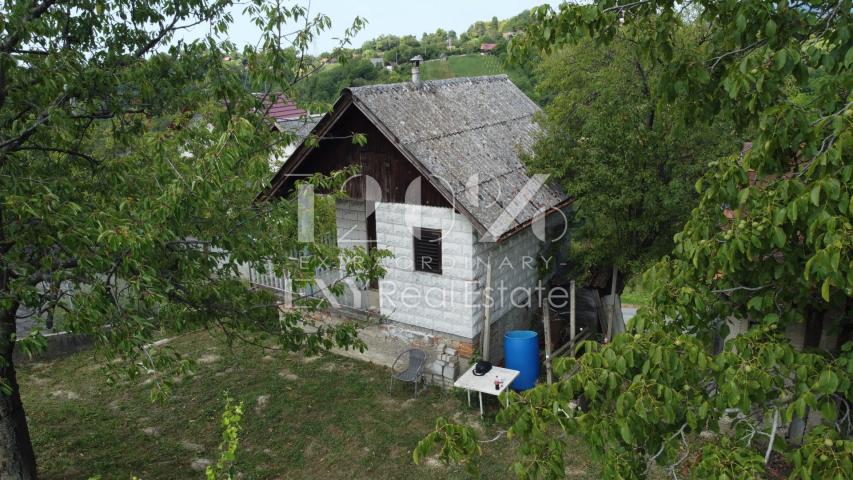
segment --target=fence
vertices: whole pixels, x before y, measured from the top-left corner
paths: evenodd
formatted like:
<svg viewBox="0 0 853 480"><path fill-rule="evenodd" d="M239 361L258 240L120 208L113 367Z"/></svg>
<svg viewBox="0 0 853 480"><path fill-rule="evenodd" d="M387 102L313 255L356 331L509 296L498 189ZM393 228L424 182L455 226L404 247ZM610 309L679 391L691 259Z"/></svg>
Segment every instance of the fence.
<svg viewBox="0 0 853 480"><path fill-rule="evenodd" d="M294 292L291 279L286 271L281 275L276 275L273 267L270 263L266 269L265 273L249 267L247 273L247 280L254 286L271 290L286 297L288 300L292 299L292 295L296 293L300 295L313 295L317 290L314 285L309 285L298 292ZM306 246L293 248L288 256L291 260L298 260L311 255L310 251L307 245ZM336 240L334 235L326 235L315 241L324 245L336 245ZM333 270L333 267L321 266L315 269L315 278Z"/></svg>

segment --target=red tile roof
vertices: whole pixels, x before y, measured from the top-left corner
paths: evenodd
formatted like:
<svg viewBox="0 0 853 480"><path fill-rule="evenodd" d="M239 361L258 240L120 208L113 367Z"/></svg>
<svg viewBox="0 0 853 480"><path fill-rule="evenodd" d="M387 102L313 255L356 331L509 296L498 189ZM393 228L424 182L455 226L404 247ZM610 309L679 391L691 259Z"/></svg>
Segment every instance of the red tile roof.
<svg viewBox="0 0 853 480"><path fill-rule="evenodd" d="M496 48L497 47L497 43L485 43L481 44L480 49L482 51L490 51Z"/></svg>
<svg viewBox="0 0 853 480"><path fill-rule="evenodd" d="M278 96L268 111L267 116L277 121L297 119L306 116L308 112L296 105L296 103L282 96ZM269 99L264 103L269 105Z"/></svg>

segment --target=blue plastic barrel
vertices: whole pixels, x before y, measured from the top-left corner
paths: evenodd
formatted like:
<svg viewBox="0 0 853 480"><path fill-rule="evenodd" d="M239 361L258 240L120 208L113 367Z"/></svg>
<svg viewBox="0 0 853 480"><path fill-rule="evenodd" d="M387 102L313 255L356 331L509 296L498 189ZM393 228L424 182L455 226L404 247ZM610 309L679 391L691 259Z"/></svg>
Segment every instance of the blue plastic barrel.
<svg viewBox="0 0 853 480"><path fill-rule="evenodd" d="M505 367L514 370L518 370L520 374L511 385L514 390L521 391L533 388L536 384L539 373L538 335L535 331L525 330L514 330L506 333L504 339Z"/></svg>

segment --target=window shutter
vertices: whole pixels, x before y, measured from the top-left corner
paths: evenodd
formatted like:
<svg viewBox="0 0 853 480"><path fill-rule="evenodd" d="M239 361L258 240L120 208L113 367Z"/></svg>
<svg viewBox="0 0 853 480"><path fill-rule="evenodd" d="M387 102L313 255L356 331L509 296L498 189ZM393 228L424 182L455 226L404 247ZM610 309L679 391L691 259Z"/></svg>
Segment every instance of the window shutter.
<svg viewBox="0 0 853 480"><path fill-rule="evenodd" d="M414 267L416 271L421 271L440 274L442 273L442 257L441 230L437 229L421 228L414 228Z"/></svg>

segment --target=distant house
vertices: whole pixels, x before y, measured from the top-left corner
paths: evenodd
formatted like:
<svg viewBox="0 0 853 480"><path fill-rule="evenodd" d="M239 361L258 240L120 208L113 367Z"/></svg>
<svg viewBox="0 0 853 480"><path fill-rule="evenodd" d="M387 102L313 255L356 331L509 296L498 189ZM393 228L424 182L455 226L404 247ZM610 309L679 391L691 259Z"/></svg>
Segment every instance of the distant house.
<svg viewBox="0 0 853 480"><path fill-rule="evenodd" d="M374 67L380 68L384 66L384 59L381 57L372 57L374 58L370 58L370 62L372 63Z"/></svg>
<svg viewBox="0 0 853 480"><path fill-rule="evenodd" d="M503 38L508 40L512 38L516 35L516 32L512 31L508 31L510 32L503 32L502 35Z"/></svg>
<svg viewBox="0 0 853 480"><path fill-rule="evenodd" d="M301 108L293 101L281 95L275 95L269 94L264 100L267 116L277 122L302 118L308 115L307 111Z"/></svg>
<svg viewBox="0 0 853 480"><path fill-rule="evenodd" d="M292 100L280 95L274 95L267 98L264 102L267 117L271 120L273 128L281 131L295 134L294 141L286 145L281 155L270 159L271 165L276 171L283 162L307 136L319 120L322 115L313 115L301 108Z"/></svg>
<svg viewBox="0 0 853 480"><path fill-rule="evenodd" d="M557 262L545 253L555 249L547 234L563 228L564 211L570 204L566 197L539 177L530 177L520 159L520 153L531 148L538 128L533 117L541 110L504 75L347 88L311 132L319 141L319 146L300 145L288 158L261 199L289 194L300 176L335 171L351 165L359 165L362 173L346 185L346 198L336 200L337 244L389 250L394 256L386 262L387 274L380 282L370 285L348 280L348 293L337 298L337 308L351 312L375 312L385 318L387 328L401 337L427 343L452 345L461 355L470 356L479 342L485 319L486 285L490 283L494 304L491 308L491 358L501 359L503 331L528 328L539 313L534 290L540 281L547 282ZM367 136L367 145L354 145L350 138L355 132Z"/></svg>
<svg viewBox="0 0 853 480"><path fill-rule="evenodd" d="M489 55L493 53L493 51L497 48L497 44L495 43L482 43L480 46L480 53L485 55Z"/></svg>

